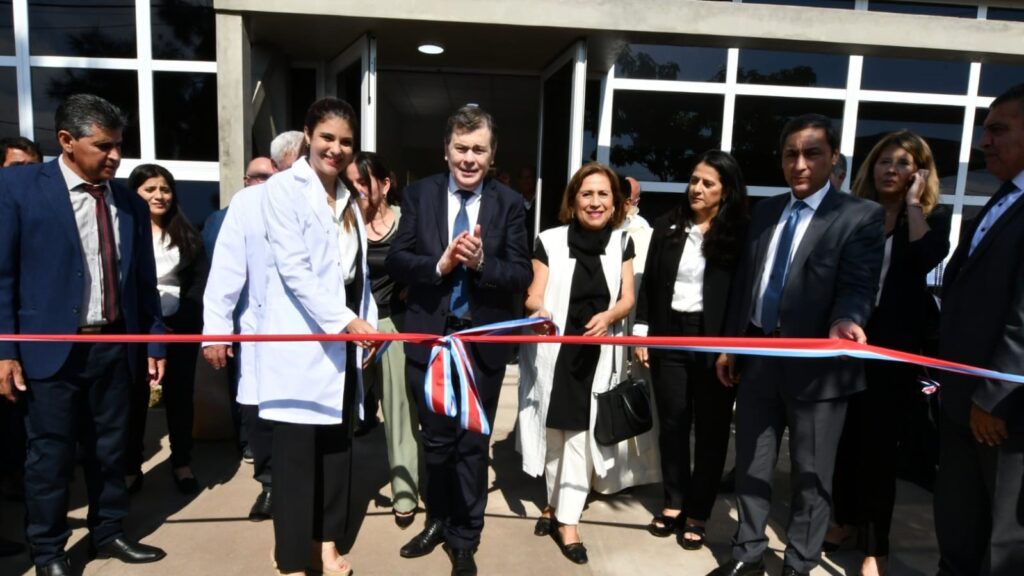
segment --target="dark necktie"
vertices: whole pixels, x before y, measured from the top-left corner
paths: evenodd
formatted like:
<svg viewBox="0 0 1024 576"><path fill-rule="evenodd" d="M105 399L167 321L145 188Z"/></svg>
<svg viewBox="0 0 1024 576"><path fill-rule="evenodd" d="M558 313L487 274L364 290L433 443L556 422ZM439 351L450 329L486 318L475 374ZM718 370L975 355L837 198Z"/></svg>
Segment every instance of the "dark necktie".
<svg viewBox="0 0 1024 576"><path fill-rule="evenodd" d="M464 318L469 310L468 278L469 274L467 268L460 263L453 271L453 284L450 302L450 312L457 318ZM460 201L460 207L455 219L452 234L452 239L457 238L461 233L469 231L469 220L466 205L469 199L473 196L473 192L459 189Z"/></svg>
<svg viewBox="0 0 1024 576"><path fill-rule="evenodd" d="M778 325L781 296L784 288L788 270L789 257L801 211L809 206L801 200L797 200L793 205L785 223L778 244L768 283L762 299L761 325L765 335L773 332Z"/></svg>
<svg viewBox="0 0 1024 576"><path fill-rule="evenodd" d="M106 185L82 184L81 189L88 193L95 199L96 215L101 261L102 310L104 319L108 324L118 319L117 270L116 243L106 198Z"/></svg>

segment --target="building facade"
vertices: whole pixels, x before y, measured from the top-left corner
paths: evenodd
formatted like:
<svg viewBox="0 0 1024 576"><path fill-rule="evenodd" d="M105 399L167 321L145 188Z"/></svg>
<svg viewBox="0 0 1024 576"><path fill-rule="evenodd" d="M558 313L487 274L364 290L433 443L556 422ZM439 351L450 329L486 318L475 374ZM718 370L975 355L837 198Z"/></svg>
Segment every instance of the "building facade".
<svg viewBox="0 0 1024 576"><path fill-rule="evenodd" d="M91 90L126 108L133 122L126 134L122 179L137 163L155 161L167 166L181 182L183 206L196 221L240 189L247 159L267 152L270 139L283 130L301 129L304 109L317 97L333 94L351 101L360 115L359 147L383 153L402 184L444 168L441 144L445 116L457 106L475 101L496 115L500 135L496 171L520 188L535 173L541 196L541 228L552 223L567 176L586 160L597 159L641 180L645 195L640 209L653 216L679 201L693 157L710 147L731 151L740 161L754 196L772 195L784 189L776 148L780 126L794 114L820 111L842 127L842 151L851 161L850 180L873 143L884 133L906 127L925 136L934 148L942 185L942 202L953 206L955 239L961 221L975 214L998 185L986 173L978 142L985 107L1005 88L1024 81L1024 4L1015 1L751 0L493 0L376 0L372 2L249 0L92 0L0 0L0 136L21 134L39 141L45 154L56 154L52 111L68 93ZM419 52L424 43L442 47L441 55Z"/></svg>

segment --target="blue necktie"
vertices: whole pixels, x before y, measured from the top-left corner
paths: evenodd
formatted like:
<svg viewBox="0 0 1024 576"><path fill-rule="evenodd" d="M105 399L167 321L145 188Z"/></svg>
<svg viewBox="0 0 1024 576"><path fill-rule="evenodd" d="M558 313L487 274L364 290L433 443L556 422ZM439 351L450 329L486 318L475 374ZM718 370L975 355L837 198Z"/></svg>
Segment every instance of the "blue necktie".
<svg viewBox="0 0 1024 576"><path fill-rule="evenodd" d="M453 283L449 306L452 315L457 318L464 318L467 314L469 309L468 278L469 274L467 268L460 263L452 272ZM457 238L461 233L469 231L469 220L466 205L468 201L473 195L473 191L459 190L460 200L460 207L455 219L451 239Z"/></svg>
<svg viewBox="0 0 1024 576"><path fill-rule="evenodd" d="M780 302L788 271L789 257L801 211L809 206L801 200L797 200L793 205L785 223L781 236L778 243L773 264L767 285L762 298L761 326L765 334L769 334L775 330L778 324Z"/></svg>

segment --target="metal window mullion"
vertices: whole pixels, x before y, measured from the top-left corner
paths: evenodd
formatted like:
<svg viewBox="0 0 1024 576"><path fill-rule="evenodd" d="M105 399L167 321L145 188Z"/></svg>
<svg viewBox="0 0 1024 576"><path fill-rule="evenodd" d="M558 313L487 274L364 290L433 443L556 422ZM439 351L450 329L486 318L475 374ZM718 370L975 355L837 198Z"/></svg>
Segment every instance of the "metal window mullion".
<svg viewBox="0 0 1024 576"><path fill-rule="evenodd" d="M721 150L731 153L733 146L733 137L735 118L736 91L738 72L739 48L729 48L727 52L726 80L724 88L724 95L721 138L720 145Z"/></svg>
<svg viewBox="0 0 1024 576"><path fill-rule="evenodd" d="M583 134L586 82L587 52L587 44L585 40L579 40L574 47L573 66L571 81L571 100L569 132L569 144L568 173L571 177L582 165Z"/></svg>
<svg viewBox="0 0 1024 576"><path fill-rule="evenodd" d="M137 49L138 109L139 119L140 153L141 160L156 160L155 138L155 125L153 65L150 3L140 0L135 3Z"/></svg>
<svg viewBox="0 0 1024 576"><path fill-rule="evenodd" d="M967 101L964 111L964 116L957 174L953 204L953 213L950 232L950 243L954 246L958 243L963 216L963 209L965 202L967 180L974 129L975 117L978 104L978 92L980 81L981 63L972 61L969 76Z"/></svg>
<svg viewBox="0 0 1024 576"><path fill-rule="evenodd" d="M860 92L863 64L863 55L851 55L849 59L846 102L844 109L844 115L840 150L842 154L846 155L848 160L846 178L843 184L843 189L851 190L853 160L859 111Z"/></svg>
<svg viewBox="0 0 1024 576"><path fill-rule="evenodd" d="M31 81L31 73L28 0L13 0L12 5L13 28L15 43L16 77L19 119L19 131L23 137L34 139L34 114L32 102Z"/></svg>
<svg viewBox="0 0 1024 576"><path fill-rule="evenodd" d="M610 166L610 155L612 135L613 109L613 104L615 85L615 65L613 64L608 70L601 82L601 91L599 115L600 114L597 143L597 161Z"/></svg>

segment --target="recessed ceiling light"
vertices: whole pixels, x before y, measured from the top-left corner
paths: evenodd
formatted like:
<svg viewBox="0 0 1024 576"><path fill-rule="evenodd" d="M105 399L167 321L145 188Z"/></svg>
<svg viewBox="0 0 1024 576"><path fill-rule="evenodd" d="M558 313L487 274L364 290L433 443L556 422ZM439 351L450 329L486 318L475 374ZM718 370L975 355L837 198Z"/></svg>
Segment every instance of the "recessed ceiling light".
<svg viewBox="0 0 1024 576"><path fill-rule="evenodd" d="M444 49L441 45L425 43L418 46L418 51L424 54L433 55L438 55L444 53Z"/></svg>

